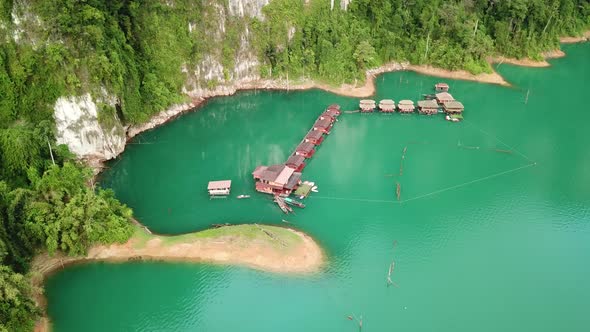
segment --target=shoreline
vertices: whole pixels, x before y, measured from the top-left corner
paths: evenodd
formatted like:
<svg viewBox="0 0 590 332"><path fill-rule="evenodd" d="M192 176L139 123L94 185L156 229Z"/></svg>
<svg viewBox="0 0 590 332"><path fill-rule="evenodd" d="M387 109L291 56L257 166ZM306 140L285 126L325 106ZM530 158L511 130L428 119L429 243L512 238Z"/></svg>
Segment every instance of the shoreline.
<svg viewBox="0 0 590 332"><path fill-rule="evenodd" d="M292 81L281 79L263 79L239 81L229 86L220 86L211 90L184 91L191 101L186 103L173 105L167 109L151 117L149 121L136 125L131 125L127 128L126 137L127 141L144 132L153 129L201 106L210 98L233 95L239 91L260 90L271 91L275 90L286 91L297 91L313 89L319 89L342 96L357 98L366 98L375 95L375 85L374 81L377 76L384 73L399 71L411 71L430 76L450 79L463 80L506 86L511 86L503 77L494 70L490 73L473 74L463 70L449 70L428 65L413 65L406 62L390 62L379 67L366 70L364 85L350 84L343 84L335 86L305 78ZM520 66L531 67L546 67L550 65L546 60L538 61L527 58L521 59L501 57L488 58L489 64L500 63L507 63ZM541 55L546 59L560 58L567 55L562 51L558 49L545 52ZM570 43L586 41L589 37L576 37L576 39L565 39ZM586 34L590 36L590 31Z"/></svg>
<svg viewBox="0 0 590 332"><path fill-rule="evenodd" d="M315 240L305 233L291 228L254 224L246 224L219 227L197 232L174 236L152 235L143 227L138 226L132 237L125 244L98 245L90 248L86 256L71 257L60 253L50 256L46 253L35 256L31 270L33 288L41 288L48 277L69 266L94 262L124 263L134 261L190 262L242 266L266 272L285 274L309 274L319 271L325 262L325 254ZM44 313L37 321L34 332L51 332L50 321L46 313L47 300L42 292L37 292L34 297L38 307L42 309Z"/></svg>
<svg viewBox="0 0 590 332"><path fill-rule="evenodd" d="M365 74L365 81L363 85L351 84L343 84L335 86L305 78L292 81L281 79L254 79L248 78L234 82L226 86L219 86L213 89L198 89L191 91L183 91L190 102L174 105L154 115L145 123L126 126L126 144L135 136L171 121L184 114L196 110L210 98L233 95L239 91L258 90L279 90L283 91L316 89L320 89L338 95L356 98L366 98L375 94L374 78L383 73L398 71L413 71L425 75L443 78L472 81L482 83L510 86L508 82L492 68L492 73L472 74L464 70L453 71L427 65L412 65L406 62L390 62L379 67L367 70ZM489 58L487 63L500 65L506 63L519 66L532 67L546 67L550 66L546 59L560 58L567 55L561 50L556 49L541 53L545 60L538 61L527 58L522 59L508 58L500 56ZM106 160L89 156L80 159L92 168L96 177L104 169ZM560 37L559 42L565 44L582 42L590 40L590 29L578 37ZM110 160L115 159L124 152L124 148L115 157Z"/></svg>
<svg viewBox="0 0 590 332"><path fill-rule="evenodd" d="M575 37L560 37L559 42L565 44L577 43L586 41L590 41L590 30L586 30L581 36Z"/></svg>

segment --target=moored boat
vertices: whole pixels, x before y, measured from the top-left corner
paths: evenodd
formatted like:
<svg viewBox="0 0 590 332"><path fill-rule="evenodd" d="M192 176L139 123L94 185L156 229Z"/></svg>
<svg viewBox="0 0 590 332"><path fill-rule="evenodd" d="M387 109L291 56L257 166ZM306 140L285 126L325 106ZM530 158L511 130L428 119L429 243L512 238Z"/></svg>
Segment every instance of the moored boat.
<svg viewBox="0 0 590 332"><path fill-rule="evenodd" d="M300 208L305 208L305 205L301 202L291 198L287 197L283 199L287 204L299 207Z"/></svg>

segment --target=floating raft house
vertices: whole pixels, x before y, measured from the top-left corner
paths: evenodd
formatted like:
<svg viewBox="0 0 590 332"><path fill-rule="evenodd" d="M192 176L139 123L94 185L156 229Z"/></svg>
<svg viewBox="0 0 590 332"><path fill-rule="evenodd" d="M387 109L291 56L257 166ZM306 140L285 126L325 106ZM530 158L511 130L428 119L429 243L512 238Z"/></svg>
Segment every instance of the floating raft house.
<svg viewBox="0 0 590 332"><path fill-rule="evenodd" d="M395 110L395 104L394 100L388 99L384 99L379 102L379 108L381 112L388 113L393 113Z"/></svg>
<svg viewBox="0 0 590 332"><path fill-rule="evenodd" d="M376 107L376 104L374 100L370 100L366 99L367 100L361 100L359 104L359 105L361 112L365 113L369 112L373 112Z"/></svg>
<svg viewBox="0 0 590 332"><path fill-rule="evenodd" d="M328 106L325 113L329 113L335 117L338 117L340 114L341 116L341 109L340 105L336 104L332 104Z"/></svg>
<svg viewBox="0 0 590 332"><path fill-rule="evenodd" d="M323 142L324 138L322 131L312 130L305 136L304 141L304 142L308 142L313 144L315 145L319 145Z"/></svg>
<svg viewBox="0 0 590 332"><path fill-rule="evenodd" d="M332 123L329 119L325 118L326 119L318 119L315 123L312 128L313 130L328 134L330 130L332 127Z"/></svg>
<svg viewBox="0 0 590 332"><path fill-rule="evenodd" d="M436 93L436 99L439 104L442 104L446 102L453 101L455 100L451 94L447 92Z"/></svg>
<svg viewBox="0 0 590 332"><path fill-rule="evenodd" d="M448 101L443 103L443 107L444 111L448 114L460 114L464 111L464 107L462 103L458 101L452 100L454 101Z"/></svg>
<svg viewBox="0 0 590 332"><path fill-rule="evenodd" d="M255 187L257 191L261 192L283 196L287 196L301 184L301 173L290 167L284 164L276 164L278 165L264 166L258 166L252 174L256 182Z"/></svg>
<svg viewBox="0 0 590 332"><path fill-rule="evenodd" d="M207 188L210 196L225 196L230 194L231 186L231 180L222 180L218 181L210 181L208 184L208 188Z"/></svg>
<svg viewBox="0 0 590 332"><path fill-rule="evenodd" d="M335 116L331 114L326 111L327 112L322 113L318 118L318 120L328 120L332 123L334 123L336 120L336 116Z"/></svg>
<svg viewBox="0 0 590 332"><path fill-rule="evenodd" d="M334 118L335 120L341 113L341 111L333 108L332 109L328 108L323 114L324 115L328 115Z"/></svg>
<svg viewBox="0 0 590 332"><path fill-rule="evenodd" d="M309 142L303 142L296 148L295 155L299 155L304 157L307 158L311 158L315 153L315 145Z"/></svg>
<svg viewBox="0 0 590 332"><path fill-rule="evenodd" d="M301 172L304 168L306 166L305 161L305 157L298 155L293 155L288 158L288 159L285 164L289 167L295 169L296 172Z"/></svg>
<svg viewBox="0 0 590 332"><path fill-rule="evenodd" d="M400 100L398 104L398 108L401 114L402 113L410 113L414 112L415 109L414 102L410 100Z"/></svg>
<svg viewBox="0 0 590 332"><path fill-rule="evenodd" d="M436 114L438 111L439 106L435 100L421 100L419 101L418 102L418 110L420 114L431 115Z"/></svg>
<svg viewBox="0 0 590 332"><path fill-rule="evenodd" d="M439 83L435 84L435 90L438 92L448 92L449 88L449 85L446 83L440 82L442 83Z"/></svg>

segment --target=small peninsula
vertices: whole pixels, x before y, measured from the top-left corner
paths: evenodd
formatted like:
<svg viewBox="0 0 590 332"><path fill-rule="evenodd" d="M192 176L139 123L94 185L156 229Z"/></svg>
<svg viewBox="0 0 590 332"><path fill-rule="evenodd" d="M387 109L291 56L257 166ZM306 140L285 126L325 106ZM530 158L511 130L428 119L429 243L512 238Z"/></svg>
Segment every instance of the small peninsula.
<svg viewBox="0 0 590 332"><path fill-rule="evenodd" d="M46 253L36 257L33 263L33 270L43 276L47 275L67 265L84 262L96 261L123 262L137 260L185 261L240 265L260 270L279 273L310 273L319 270L324 260L323 252L317 243L308 235L290 228L255 224L244 224L209 229L198 232L174 236L156 235L151 234L145 228L137 226L132 237L124 244L97 245L90 248L87 255L74 257L61 254L50 256Z"/></svg>

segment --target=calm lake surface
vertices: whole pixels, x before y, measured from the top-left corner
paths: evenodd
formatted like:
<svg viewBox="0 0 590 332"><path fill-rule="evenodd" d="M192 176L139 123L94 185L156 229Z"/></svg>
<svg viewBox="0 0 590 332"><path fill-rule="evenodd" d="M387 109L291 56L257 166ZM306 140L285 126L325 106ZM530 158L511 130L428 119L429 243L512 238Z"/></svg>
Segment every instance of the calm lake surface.
<svg viewBox="0 0 590 332"><path fill-rule="evenodd" d="M113 188L120 199L134 209L136 217L157 233L175 234L205 229L215 222L283 224L282 218L316 238L328 254L328 264L320 273L310 276L284 276L235 267L170 263L90 264L68 268L47 280L48 309L55 331L359 331L358 326L346 316L363 317L363 331L588 331L590 287L590 168L588 88L590 84L590 43L564 46L568 57L551 61L552 68L525 68L503 65L497 69L514 87L506 87L450 80L451 93L466 106L466 120L458 124L446 122L442 116L363 114L343 114L304 171L303 179L315 181L320 191L306 200L307 208L286 217L266 195L255 193L251 173L257 165L283 162L327 105L340 102L344 109L355 109L359 99L341 97L317 90L301 92L244 92L231 97L211 99L204 107L155 130L139 135L102 177L102 186ZM432 93L434 83L442 80L407 72L397 72L378 76L376 98L417 99L424 93ZM205 190L208 180L232 179L232 198L209 200ZM385 285L390 261L396 260L392 279L399 287ZM401 184L401 202L396 202L395 183ZM400 157L405 146L407 151L400 177ZM236 200L238 194L252 194L249 200Z"/></svg>

